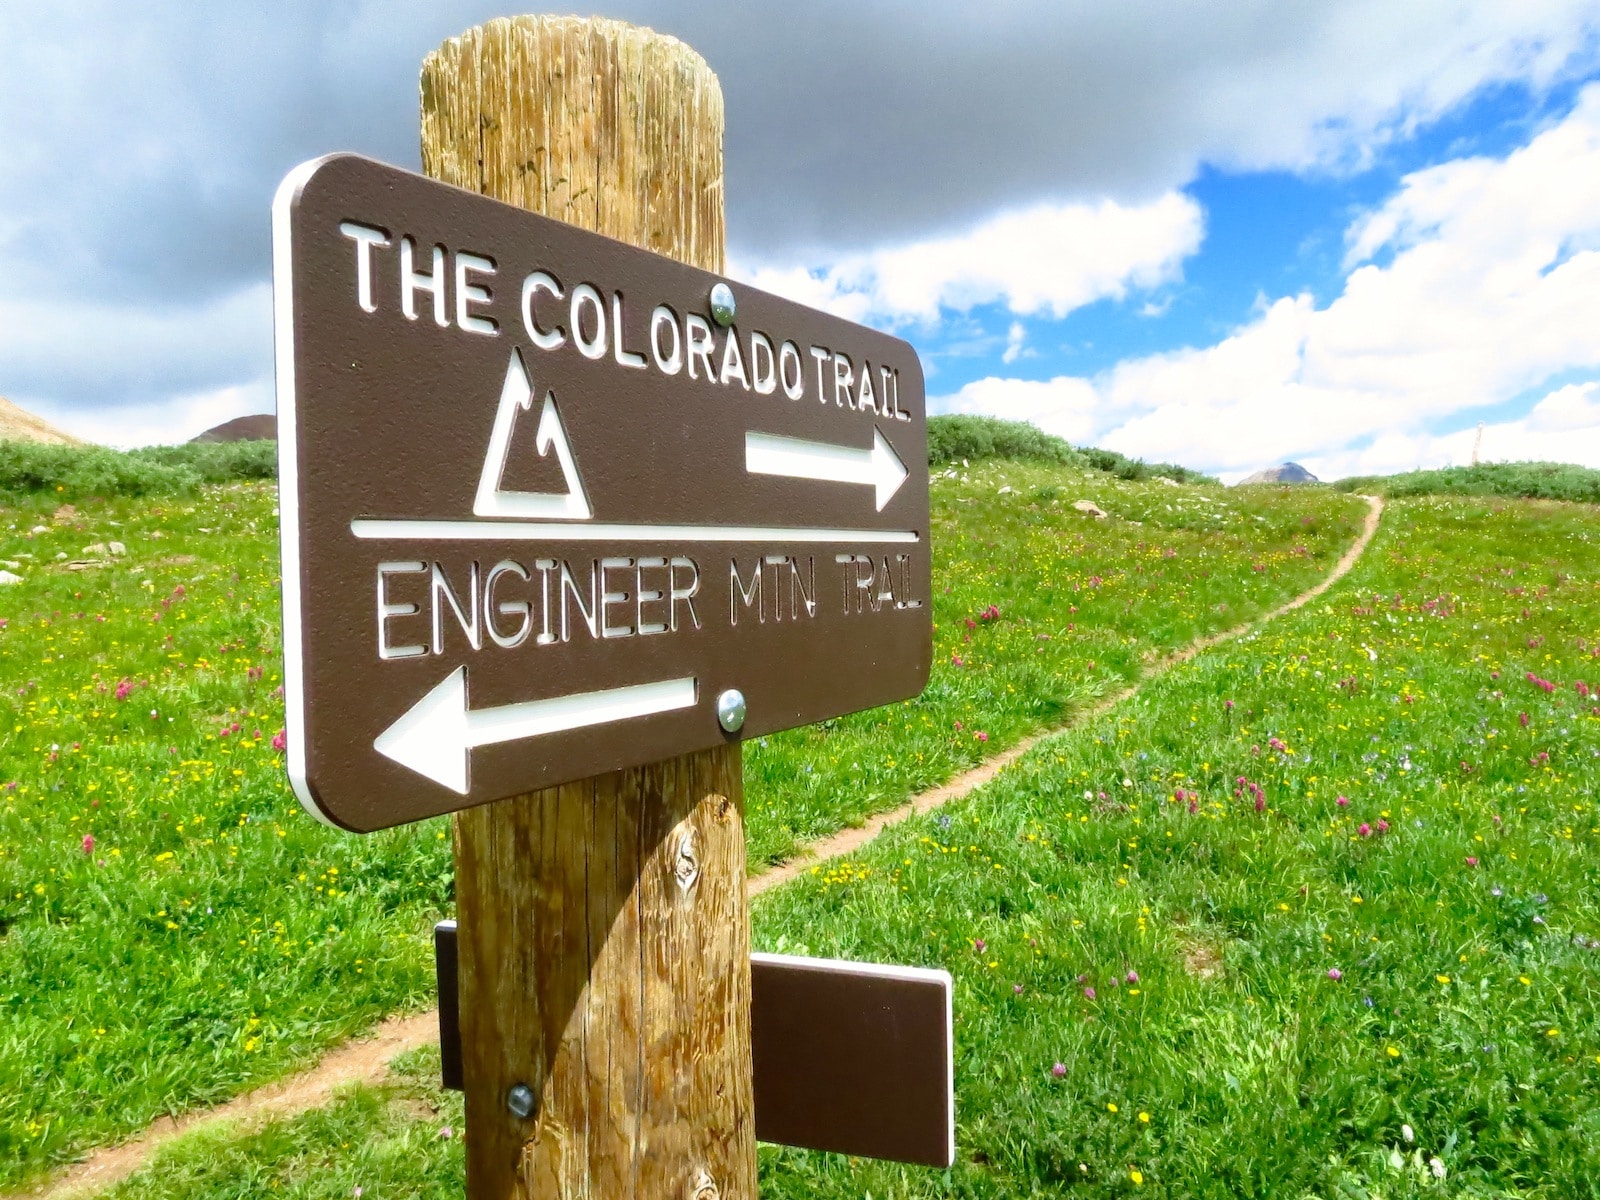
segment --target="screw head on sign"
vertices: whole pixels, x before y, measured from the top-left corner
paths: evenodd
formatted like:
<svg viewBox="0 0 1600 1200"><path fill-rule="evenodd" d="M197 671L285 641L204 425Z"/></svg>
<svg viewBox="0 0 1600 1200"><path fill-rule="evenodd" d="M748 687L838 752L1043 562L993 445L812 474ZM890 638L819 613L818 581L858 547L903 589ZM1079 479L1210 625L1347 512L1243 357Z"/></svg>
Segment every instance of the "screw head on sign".
<svg viewBox="0 0 1600 1200"><path fill-rule="evenodd" d="M736 304L733 292L727 284L719 282L712 287L710 294L710 305L713 318L719 326L728 327L734 322L736 314Z"/></svg>
<svg viewBox="0 0 1600 1200"><path fill-rule="evenodd" d="M536 1100L535 1094L529 1086L521 1082L512 1086L508 1091L506 1098L506 1104L509 1111L520 1119L525 1119L531 1116L534 1111Z"/></svg>
<svg viewBox="0 0 1600 1200"><path fill-rule="evenodd" d="M717 699L716 708L719 724L727 732L737 732L743 725L746 715L746 701L741 692L736 689L730 689L721 693Z"/></svg>

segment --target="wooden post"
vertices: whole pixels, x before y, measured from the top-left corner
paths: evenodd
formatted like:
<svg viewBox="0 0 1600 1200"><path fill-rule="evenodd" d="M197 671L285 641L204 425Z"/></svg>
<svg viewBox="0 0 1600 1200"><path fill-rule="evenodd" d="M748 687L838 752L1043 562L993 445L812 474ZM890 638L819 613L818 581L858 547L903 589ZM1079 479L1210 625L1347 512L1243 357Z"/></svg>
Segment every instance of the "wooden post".
<svg viewBox="0 0 1600 1200"><path fill-rule="evenodd" d="M749 1023L750 1000L741 753L734 745L465 810L454 818L468 1196L475 1200L509 1197L655 1197L688 1200L755 1200L756 1178ZM521 17L494 20L447 42L425 60L421 76L422 162L428 175L719 272L723 269L722 100L717 80L700 56L673 38L610 20ZM510 1112L507 1094L519 1083L531 1089L537 1105L526 1119Z"/></svg>

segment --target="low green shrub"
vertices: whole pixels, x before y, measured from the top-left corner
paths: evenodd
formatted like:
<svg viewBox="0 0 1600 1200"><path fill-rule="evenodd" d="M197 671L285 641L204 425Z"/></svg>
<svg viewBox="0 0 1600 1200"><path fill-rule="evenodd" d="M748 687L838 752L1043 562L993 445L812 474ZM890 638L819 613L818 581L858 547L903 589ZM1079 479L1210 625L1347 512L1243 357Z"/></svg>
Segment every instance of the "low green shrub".
<svg viewBox="0 0 1600 1200"><path fill-rule="evenodd" d="M150 447L130 452L135 457L172 466L186 466L195 470L206 483L219 483L246 480L275 479L277 472L277 442L270 439L252 439L231 442L197 443Z"/></svg>
<svg viewBox="0 0 1600 1200"><path fill-rule="evenodd" d="M1092 447L1079 449L1079 453L1086 459L1089 466L1127 480L1139 480L1160 477L1168 478L1176 482L1193 484L1206 483L1215 484L1219 482L1215 477L1178 465L1169 463L1147 463L1140 459L1130 459L1115 451Z"/></svg>
<svg viewBox="0 0 1600 1200"><path fill-rule="evenodd" d="M96 497L190 494L202 484L274 478L276 471L276 443L268 440L159 446L125 452L97 446L63 446L24 441L0 441L0 494L52 493L66 500Z"/></svg>
<svg viewBox="0 0 1600 1200"><path fill-rule="evenodd" d="M190 493L201 483L201 477L193 467L182 464L170 464L102 447L53 445L24 441L0 441L0 492L18 494L41 492L60 494L62 499Z"/></svg>
<svg viewBox="0 0 1600 1200"><path fill-rule="evenodd" d="M1576 501L1593 503L1600 502L1600 471L1574 464L1546 462L1506 462L1415 471L1387 476L1357 476L1338 481L1333 486L1345 492L1380 493L1390 498L1425 495L1467 495Z"/></svg>
<svg viewBox="0 0 1600 1200"><path fill-rule="evenodd" d="M1064 440L1046 433L1027 423L967 414L950 414L931 417L928 422L928 452L930 466L942 466L960 462L1001 458L1054 464L1086 466L1083 456Z"/></svg>
<svg viewBox="0 0 1600 1200"><path fill-rule="evenodd" d="M1214 477L1172 463L1146 463L1109 450L1073 446L1063 439L1044 432L1029 423L968 414L952 414L929 417L928 426L929 465L933 467L991 459L1007 459L1092 468L1130 481L1162 477L1183 483L1218 483Z"/></svg>

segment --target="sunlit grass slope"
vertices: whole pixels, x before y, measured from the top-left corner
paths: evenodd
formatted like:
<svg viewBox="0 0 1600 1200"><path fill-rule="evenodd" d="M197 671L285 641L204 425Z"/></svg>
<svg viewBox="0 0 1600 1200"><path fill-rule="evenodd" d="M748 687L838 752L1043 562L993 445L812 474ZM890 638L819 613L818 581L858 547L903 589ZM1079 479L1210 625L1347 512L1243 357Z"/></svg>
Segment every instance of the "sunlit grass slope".
<svg viewBox="0 0 1600 1200"><path fill-rule="evenodd" d="M763 948L946 966L955 971L961 1161L951 1176L796 1152L766 1152L762 1195L773 1197L1111 1195L1232 1196L1592 1196L1600 1189L1600 697L1600 525L1592 508L1549 504L1422 500L1391 506L1381 540L1352 578L1316 605L1172 671L1127 708L1043 745L968 803L898 828L845 868L825 869L757 906L757 941Z"/></svg>
<svg viewBox="0 0 1600 1200"><path fill-rule="evenodd" d="M429 924L450 909L449 826L437 821L364 838L333 833L301 814L282 781L275 493L265 484L202 487L196 494L63 503L56 486L5 500L0 515L0 565L24 581L0 588L0 1184L13 1184L83 1150L139 1129L156 1115L218 1100L293 1068L384 1014L432 1000ZM765 740L747 752L751 861L772 860L805 839L891 805L1132 678L1148 658L1277 603L1319 577L1355 534L1363 504L1328 491L1237 495L1152 481L1131 483L1074 468L985 463L943 474L934 485L937 649L933 683L922 700ZM1112 515L1098 520L1071 507L1088 498Z"/></svg>
<svg viewBox="0 0 1600 1200"><path fill-rule="evenodd" d="M762 1147L763 1197L1424 1197L1592 1197L1600 1188L1600 877L1593 857L1600 834L1600 526L1592 509L1550 504L1419 500L1392 505L1379 541L1351 579L1311 607L1174 669L1123 709L1044 743L970 800L893 829L857 857L757 901L756 937L762 948L949 967L956 974L958 1164L947 1172ZM431 1087L432 1059L420 1055L396 1081L248 1137L189 1139L124 1187L122 1194L192 1199L242 1196L460 1195L460 1101Z"/></svg>

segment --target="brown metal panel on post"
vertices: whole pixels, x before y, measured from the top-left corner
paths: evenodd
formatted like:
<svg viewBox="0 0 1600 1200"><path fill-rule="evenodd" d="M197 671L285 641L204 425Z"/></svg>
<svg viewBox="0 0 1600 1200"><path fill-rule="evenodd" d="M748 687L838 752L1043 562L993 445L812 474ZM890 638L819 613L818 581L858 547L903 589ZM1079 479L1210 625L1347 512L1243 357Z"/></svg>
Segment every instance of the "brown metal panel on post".
<svg viewBox="0 0 1600 1200"><path fill-rule="evenodd" d="M735 744L463 811L455 819L462 1053L466 1099L468 1195L477 1200L516 1196L668 1196L696 1200L755 1196L741 749ZM426 60L421 77L423 165L428 175L714 271L723 267L722 98L715 76L700 57L677 40L615 21L525 17L492 21L448 42ZM506 1095L518 1083L531 1088L537 1106L526 1120L509 1111Z"/></svg>

